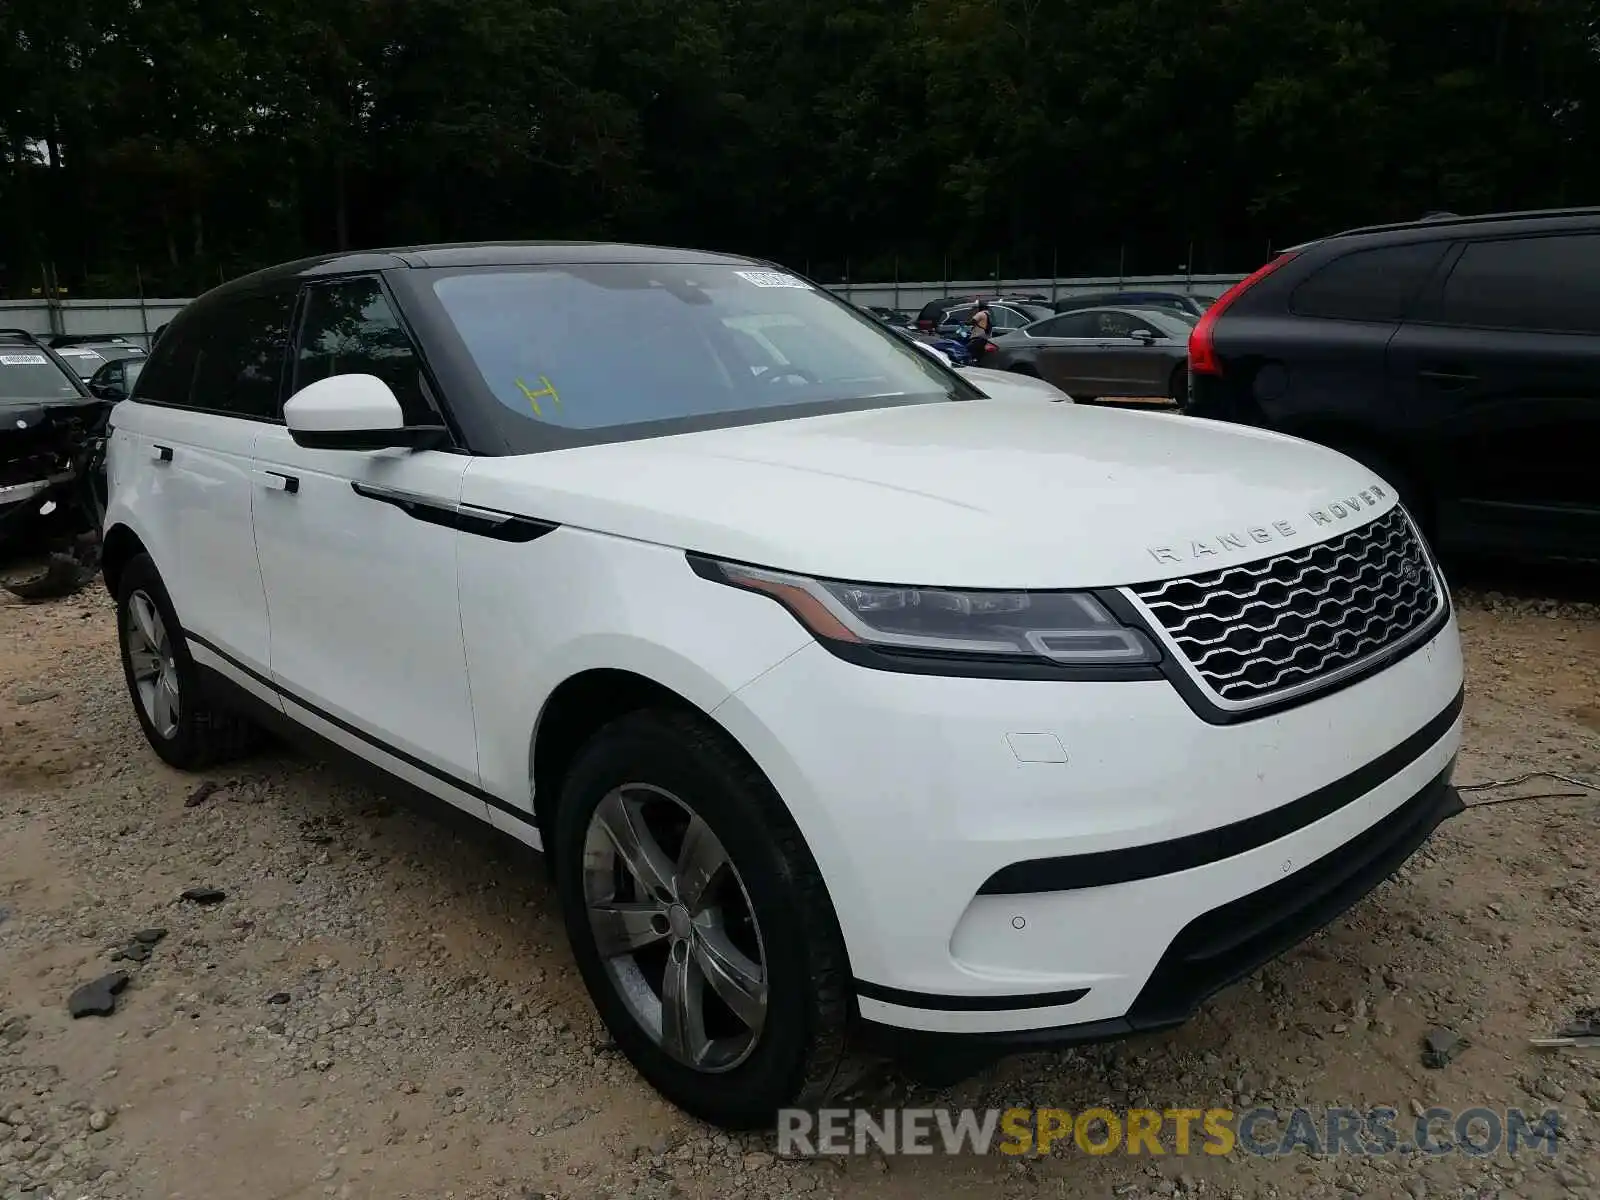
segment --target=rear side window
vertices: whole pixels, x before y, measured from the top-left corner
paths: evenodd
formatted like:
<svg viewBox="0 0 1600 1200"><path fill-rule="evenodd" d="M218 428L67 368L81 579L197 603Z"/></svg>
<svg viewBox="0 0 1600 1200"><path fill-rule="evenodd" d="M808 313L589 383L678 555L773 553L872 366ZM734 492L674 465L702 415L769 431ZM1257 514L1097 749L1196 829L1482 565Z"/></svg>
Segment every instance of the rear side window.
<svg viewBox="0 0 1600 1200"><path fill-rule="evenodd" d="M1436 320L1452 325L1558 332L1600 333L1600 234L1583 234L1468 243L1444 287Z"/></svg>
<svg viewBox="0 0 1600 1200"><path fill-rule="evenodd" d="M134 398L159 404L187 406L199 345L195 321L185 320L176 330L163 326L133 390Z"/></svg>
<svg viewBox="0 0 1600 1200"><path fill-rule="evenodd" d="M420 364L415 349L377 279L365 278L309 288L298 346L294 386L297 391L320 379L343 374L371 374L383 380L397 397L407 424L434 424L438 419L422 393Z"/></svg>
<svg viewBox="0 0 1600 1200"><path fill-rule="evenodd" d="M1432 242L1390 246L1353 251L1321 267L1293 290L1289 307L1296 315L1349 320L1395 322L1405 316L1406 306L1428 280L1441 257L1447 242Z"/></svg>
<svg viewBox="0 0 1600 1200"><path fill-rule="evenodd" d="M1099 313L1089 312L1068 314L1043 323L1032 330L1033 336L1063 338L1077 338L1097 336Z"/></svg>
<svg viewBox="0 0 1600 1200"><path fill-rule="evenodd" d="M294 305L294 293L286 292L231 301L206 317L203 329L193 331L198 341L189 407L268 421L277 417L280 391Z"/></svg>

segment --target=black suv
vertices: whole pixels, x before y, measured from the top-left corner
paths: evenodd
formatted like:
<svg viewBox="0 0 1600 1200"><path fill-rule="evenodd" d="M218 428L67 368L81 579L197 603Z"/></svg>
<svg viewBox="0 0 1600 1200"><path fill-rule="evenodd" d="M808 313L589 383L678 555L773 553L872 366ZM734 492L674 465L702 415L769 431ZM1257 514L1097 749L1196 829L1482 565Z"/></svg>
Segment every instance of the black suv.
<svg viewBox="0 0 1600 1200"><path fill-rule="evenodd" d="M1359 229L1312 242L1281 255L1223 295L1198 323L1189 340L1190 414L1254 424L1322 442L1365 462L1393 483L1442 548L1527 558L1600 559L1600 208L1452 217Z"/></svg>
<svg viewBox="0 0 1600 1200"><path fill-rule="evenodd" d="M72 515L86 448L102 433L109 404L91 395L75 371L54 350L23 329L0 329L0 546L42 533Z"/></svg>

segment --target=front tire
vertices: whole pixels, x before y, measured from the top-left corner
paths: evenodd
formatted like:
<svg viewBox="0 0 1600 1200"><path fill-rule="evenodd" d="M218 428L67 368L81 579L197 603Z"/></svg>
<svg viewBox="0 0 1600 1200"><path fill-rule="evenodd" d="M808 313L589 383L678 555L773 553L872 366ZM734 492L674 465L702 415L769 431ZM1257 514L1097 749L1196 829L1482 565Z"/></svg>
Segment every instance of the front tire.
<svg viewBox="0 0 1600 1200"><path fill-rule="evenodd" d="M163 761L179 769L193 770L242 756L259 744L259 730L244 719L207 701L201 679L171 601L152 559L144 553L131 560L122 571L117 599L119 641L126 684L138 720L148 742Z"/></svg>
<svg viewBox="0 0 1600 1200"><path fill-rule="evenodd" d="M662 1095L690 1114L725 1128L771 1127L779 1108L820 1104L846 1058L850 1009L848 965L841 935L818 868L791 817L767 781L718 728L695 714L661 708L629 714L606 726L582 749L562 786L551 858L573 955L605 1026L635 1067Z"/></svg>

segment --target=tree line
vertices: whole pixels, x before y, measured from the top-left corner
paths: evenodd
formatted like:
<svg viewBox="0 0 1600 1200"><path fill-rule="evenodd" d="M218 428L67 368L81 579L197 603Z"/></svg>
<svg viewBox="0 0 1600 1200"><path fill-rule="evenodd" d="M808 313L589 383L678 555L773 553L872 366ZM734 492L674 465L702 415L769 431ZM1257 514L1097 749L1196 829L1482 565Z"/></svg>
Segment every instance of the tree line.
<svg viewBox="0 0 1600 1200"><path fill-rule="evenodd" d="M342 247L507 237L632 239L742 251L773 258L825 280L1071 273L1250 270L1279 246L1356 224L1453 211L1600 202L1600 0L560 0L6 0L0 7L0 295L60 284L78 294L186 294L265 263Z"/></svg>

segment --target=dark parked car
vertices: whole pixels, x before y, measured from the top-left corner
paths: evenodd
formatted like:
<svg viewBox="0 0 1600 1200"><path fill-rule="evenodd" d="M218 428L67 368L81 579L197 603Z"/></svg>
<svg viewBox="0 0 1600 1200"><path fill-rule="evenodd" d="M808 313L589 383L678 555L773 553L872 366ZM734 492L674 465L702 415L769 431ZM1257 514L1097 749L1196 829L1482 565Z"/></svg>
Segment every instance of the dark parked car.
<svg viewBox="0 0 1600 1200"><path fill-rule="evenodd" d="M883 306L871 305L860 305L859 308L866 314L894 328L904 328L912 326L913 320L911 314L903 311Z"/></svg>
<svg viewBox="0 0 1600 1200"><path fill-rule="evenodd" d="M147 353L144 349L122 337L59 335L51 339L50 345L75 371L82 378L87 379L94 375L105 363L125 359L143 359Z"/></svg>
<svg viewBox="0 0 1600 1200"><path fill-rule="evenodd" d="M978 300L986 300L992 308L1003 307L1014 309L1024 306L1036 306L1041 298L1031 296L1011 295L985 295L970 294L963 296L944 297L927 302L916 316L915 327L924 332L934 332L942 326L951 326L950 313L958 311L970 312ZM1015 328L1028 321L1018 321ZM1047 315L1048 309L1039 315Z"/></svg>
<svg viewBox="0 0 1600 1200"><path fill-rule="evenodd" d="M1280 430L1336 447L1364 462L1394 485L1443 548L1531 558L1600 559L1600 208L1452 217L1365 228L1311 242L1275 259L1225 294L1199 322L1190 342L1191 412Z"/></svg>
<svg viewBox="0 0 1600 1200"><path fill-rule="evenodd" d="M997 336L1022 327L1054 314L1047 305L1014 300L989 302L993 333ZM936 331L946 335L951 335L968 323L976 308L976 304L967 303L943 312L936 326Z"/></svg>
<svg viewBox="0 0 1600 1200"><path fill-rule="evenodd" d="M1082 401L1104 396L1164 396L1181 402L1187 391L1186 368L1188 338L1196 320L1187 314L1152 308L1100 308L1046 317L994 342L980 365L1041 377Z"/></svg>
<svg viewBox="0 0 1600 1200"><path fill-rule="evenodd" d="M1119 307L1160 308L1200 316L1216 300L1213 296L1181 292L1150 290L1133 290L1090 294L1058 298L1054 303L1054 310L1058 312L1078 311L1086 308Z"/></svg>
<svg viewBox="0 0 1600 1200"><path fill-rule="evenodd" d="M75 501L87 445L102 433L108 405L90 394L74 369L55 351L24 330L0 329L0 545L50 532L79 517Z"/></svg>
<svg viewBox="0 0 1600 1200"><path fill-rule="evenodd" d="M101 366L88 381L89 390L98 397L115 401L126 398L132 391L133 385L144 365L144 358L124 358L108 362Z"/></svg>

